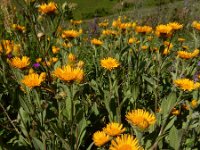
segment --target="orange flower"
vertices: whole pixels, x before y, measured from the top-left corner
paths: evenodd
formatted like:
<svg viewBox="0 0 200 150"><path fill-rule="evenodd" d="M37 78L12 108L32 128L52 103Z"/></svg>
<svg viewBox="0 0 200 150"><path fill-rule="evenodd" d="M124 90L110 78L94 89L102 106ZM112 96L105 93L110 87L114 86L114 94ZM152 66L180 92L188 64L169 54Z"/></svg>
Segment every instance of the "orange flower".
<svg viewBox="0 0 200 150"><path fill-rule="evenodd" d="M56 12L57 8L57 4L53 2L51 2L47 4L46 3L39 6L38 11L43 14L52 14Z"/></svg>

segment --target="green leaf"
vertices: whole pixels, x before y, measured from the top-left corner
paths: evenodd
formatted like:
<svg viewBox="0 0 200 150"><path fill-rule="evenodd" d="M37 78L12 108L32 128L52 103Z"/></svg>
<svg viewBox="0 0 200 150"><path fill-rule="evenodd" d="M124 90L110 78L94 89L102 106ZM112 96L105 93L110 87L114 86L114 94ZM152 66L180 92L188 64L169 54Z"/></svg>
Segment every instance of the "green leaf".
<svg viewBox="0 0 200 150"><path fill-rule="evenodd" d="M174 121L178 118L176 116L172 116L172 118L166 126L164 130L165 131L166 131L172 127L174 123Z"/></svg>
<svg viewBox="0 0 200 150"><path fill-rule="evenodd" d="M161 112L164 118L168 115L174 106L176 102L177 99L176 94L177 93L172 93L166 98L168 99L163 99L161 105Z"/></svg>
<svg viewBox="0 0 200 150"><path fill-rule="evenodd" d="M170 130L169 135L168 139L169 137L169 142L170 146L176 150L178 150L180 143L180 141L178 131L174 125Z"/></svg>
<svg viewBox="0 0 200 150"><path fill-rule="evenodd" d="M41 141L35 137L32 137L33 143L35 150L44 150L44 146L45 147Z"/></svg>

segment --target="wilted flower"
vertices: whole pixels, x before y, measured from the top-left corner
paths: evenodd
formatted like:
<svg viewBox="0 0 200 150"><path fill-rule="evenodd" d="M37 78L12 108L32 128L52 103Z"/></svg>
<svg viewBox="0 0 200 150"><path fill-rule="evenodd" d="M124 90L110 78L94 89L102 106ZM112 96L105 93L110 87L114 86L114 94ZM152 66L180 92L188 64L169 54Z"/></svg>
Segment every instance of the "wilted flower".
<svg viewBox="0 0 200 150"><path fill-rule="evenodd" d="M118 67L119 66L119 62L115 59L110 57L106 58L105 58L101 60L101 66L105 68L106 69L111 71L113 69Z"/></svg>
<svg viewBox="0 0 200 150"><path fill-rule="evenodd" d="M101 131L96 131L93 135L93 140L95 145L99 147L103 145L109 141L110 139L111 138L107 135L106 134L105 132Z"/></svg>
<svg viewBox="0 0 200 150"><path fill-rule="evenodd" d="M133 110L126 115L126 120L133 125L136 126L142 130L147 129L148 127L156 122L156 118L154 114L152 113L150 113L145 110L141 109L136 109L138 110Z"/></svg>
<svg viewBox="0 0 200 150"><path fill-rule="evenodd" d="M25 32L26 28L23 26L17 24L13 24L12 27L14 30L21 32Z"/></svg>
<svg viewBox="0 0 200 150"><path fill-rule="evenodd" d="M124 132L125 130L125 128L123 128L123 125L119 123L112 122L112 123L107 124L105 128L103 128L103 131L107 134L111 136L116 136Z"/></svg>
<svg viewBox="0 0 200 150"><path fill-rule="evenodd" d="M109 150L143 150L143 149L139 144L138 140L131 135L125 134L120 136L118 136L115 140L114 138L111 142L111 146L110 144Z"/></svg>

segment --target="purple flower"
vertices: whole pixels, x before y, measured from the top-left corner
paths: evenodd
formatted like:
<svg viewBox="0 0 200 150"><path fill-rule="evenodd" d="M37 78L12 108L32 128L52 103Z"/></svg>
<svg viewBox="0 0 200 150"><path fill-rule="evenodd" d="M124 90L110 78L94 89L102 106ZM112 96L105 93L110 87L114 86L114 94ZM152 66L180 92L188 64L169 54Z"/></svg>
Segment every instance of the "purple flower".
<svg viewBox="0 0 200 150"><path fill-rule="evenodd" d="M38 63L34 63L33 66L35 68L37 68L41 65Z"/></svg>
<svg viewBox="0 0 200 150"><path fill-rule="evenodd" d="M198 66L200 66L200 60L198 63Z"/></svg>
<svg viewBox="0 0 200 150"><path fill-rule="evenodd" d="M12 54L8 54L7 57L9 59L11 59L13 57Z"/></svg>

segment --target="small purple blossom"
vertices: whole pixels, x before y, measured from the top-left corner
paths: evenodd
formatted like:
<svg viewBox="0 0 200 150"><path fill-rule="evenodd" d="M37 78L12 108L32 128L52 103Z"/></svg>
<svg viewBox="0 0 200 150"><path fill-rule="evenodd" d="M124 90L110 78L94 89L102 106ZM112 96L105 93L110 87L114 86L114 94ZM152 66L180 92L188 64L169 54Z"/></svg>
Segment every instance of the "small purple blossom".
<svg viewBox="0 0 200 150"><path fill-rule="evenodd" d="M35 68L37 68L41 65L38 63L34 63L33 66Z"/></svg>
<svg viewBox="0 0 200 150"><path fill-rule="evenodd" d="M7 57L9 59L11 59L13 57L12 54L8 54Z"/></svg>
<svg viewBox="0 0 200 150"><path fill-rule="evenodd" d="M200 66L200 60L198 63L198 66Z"/></svg>

